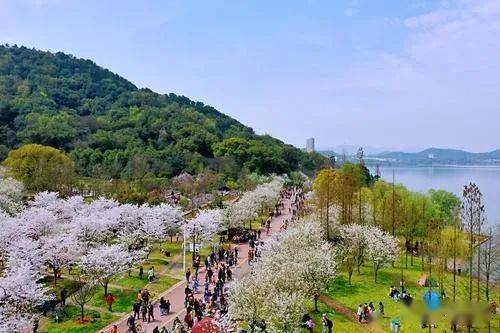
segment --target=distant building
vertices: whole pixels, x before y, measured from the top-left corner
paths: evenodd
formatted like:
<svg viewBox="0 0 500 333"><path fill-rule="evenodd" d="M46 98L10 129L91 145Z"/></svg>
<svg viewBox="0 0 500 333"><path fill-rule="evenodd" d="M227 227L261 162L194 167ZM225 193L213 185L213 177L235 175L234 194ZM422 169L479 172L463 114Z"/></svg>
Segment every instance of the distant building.
<svg viewBox="0 0 500 333"><path fill-rule="evenodd" d="M434 159L435 157L435 155L431 153L429 153L428 156L429 159Z"/></svg>
<svg viewBox="0 0 500 333"><path fill-rule="evenodd" d="M308 138L306 142L306 152L311 153L315 151L315 139L313 138Z"/></svg>

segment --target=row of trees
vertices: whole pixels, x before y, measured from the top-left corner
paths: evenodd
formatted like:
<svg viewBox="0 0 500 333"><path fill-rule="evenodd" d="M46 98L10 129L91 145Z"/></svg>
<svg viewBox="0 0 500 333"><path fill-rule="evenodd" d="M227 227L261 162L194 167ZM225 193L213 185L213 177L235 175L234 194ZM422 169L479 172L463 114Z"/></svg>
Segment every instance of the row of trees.
<svg viewBox="0 0 500 333"><path fill-rule="evenodd" d="M302 219L294 223L286 230L266 241L262 254L262 260L256 263L251 274L237 281L231 286L229 311L232 318L244 320L250 323L252 328L264 321L270 331L281 332L284 327L287 332L299 331L302 316L307 310L307 301L312 300L317 312L317 301L334 279L339 268L347 269L350 277L355 268L359 269L366 262L373 263L376 281L379 269L393 262L400 252L398 240L376 227L353 224L344 226L337 230L338 236L334 245L326 239L326 235L318 220Z"/></svg>
<svg viewBox="0 0 500 333"><path fill-rule="evenodd" d="M321 170L314 183L316 205L328 239L334 239L338 234L334 231L338 225L343 226L355 223L361 226L377 227L381 230L401 239L405 245L404 267L413 266L414 255L421 256L422 270L426 269L437 276L443 288L444 274L450 270L453 274L453 300L456 295L456 272L460 262L467 261L469 274L469 300L472 300L473 288L473 272L477 281L477 300L481 300L481 272L487 276L485 296L489 300L489 280L495 267L491 263L494 252L495 244L490 246L494 249L480 255L482 247L488 248L488 241L494 238L484 234L482 227L484 222L485 210L479 188L473 183L464 187L462 200L450 192L439 190L432 190L427 193L412 192L402 185L378 180L367 176L364 165L346 163L341 168Z"/></svg>
<svg viewBox="0 0 500 333"><path fill-rule="evenodd" d="M274 206L279 198L280 192L286 179L280 177L276 177L271 181L263 184L257 185L255 189L244 193L239 199L238 201L228 205L224 212L224 219L229 228L247 228L252 229L252 223L256 218L265 213L267 214Z"/></svg>
<svg viewBox="0 0 500 333"><path fill-rule="evenodd" d="M278 234L267 240L262 253L262 260L256 263L251 274L247 275L233 283L230 290L229 313L232 318L250 323L252 330L260 323L265 322L269 331L274 332L281 332L284 327L286 332L294 332L299 330L305 306L308 300L316 301L336 274L337 267L333 249L323 236L323 231L319 225L312 221L300 221L293 224L285 231Z"/></svg>

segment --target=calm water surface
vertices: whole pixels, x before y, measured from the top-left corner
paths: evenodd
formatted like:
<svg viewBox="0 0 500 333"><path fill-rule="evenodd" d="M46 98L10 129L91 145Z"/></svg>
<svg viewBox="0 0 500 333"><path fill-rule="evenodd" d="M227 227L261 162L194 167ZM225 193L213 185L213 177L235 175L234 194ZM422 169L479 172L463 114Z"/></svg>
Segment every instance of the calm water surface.
<svg viewBox="0 0 500 333"><path fill-rule="evenodd" d="M426 192L430 189L443 189L452 192L461 197L463 186L471 182L475 182L479 187L483 195L485 204L487 224L491 225L500 224L500 167L460 167L394 167L396 183L402 183L410 189L414 191ZM382 178L387 181L392 181L392 172L393 168L385 167L380 168ZM375 168L370 168L373 173Z"/></svg>

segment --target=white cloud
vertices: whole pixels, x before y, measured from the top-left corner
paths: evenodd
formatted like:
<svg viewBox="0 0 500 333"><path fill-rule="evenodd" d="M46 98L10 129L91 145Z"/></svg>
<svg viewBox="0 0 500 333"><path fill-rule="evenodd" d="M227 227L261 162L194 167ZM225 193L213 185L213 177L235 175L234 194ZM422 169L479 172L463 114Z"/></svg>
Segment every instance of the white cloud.
<svg viewBox="0 0 500 333"><path fill-rule="evenodd" d="M463 147L476 150L494 148L500 141L500 101L497 97L500 86L500 7L499 0L484 0L480 1L460 1L437 10L420 16L407 18L405 24L407 36L406 45L398 54L378 54L368 61L352 66L338 77L325 80L320 84L329 92L353 96L345 105L353 109L353 117L377 114L384 115L384 119L394 119L393 127L401 127L400 133L410 133L420 126L419 131L426 134L421 140L429 140L423 144L438 144ZM465 142L458 134L467 128L471 128L474 137ZM412 121L396 123L397 116L403 114L412 115ZM379 123L382 128L390 125ZM492 133L496 125L497 132Z"/></svg>

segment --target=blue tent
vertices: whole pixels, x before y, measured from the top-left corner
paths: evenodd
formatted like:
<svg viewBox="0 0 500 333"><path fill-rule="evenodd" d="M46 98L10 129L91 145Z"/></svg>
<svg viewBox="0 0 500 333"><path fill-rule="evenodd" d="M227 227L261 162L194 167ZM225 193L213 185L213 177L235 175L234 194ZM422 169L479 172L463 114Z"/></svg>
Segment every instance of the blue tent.
<svg viewBox="0 0 500 333"><path fill-rule="evenodd" d="M424 294L423 299L428 309L428 310L433 311L438 309L440 304L439 295L436 291L429 290Z"/></svg>

